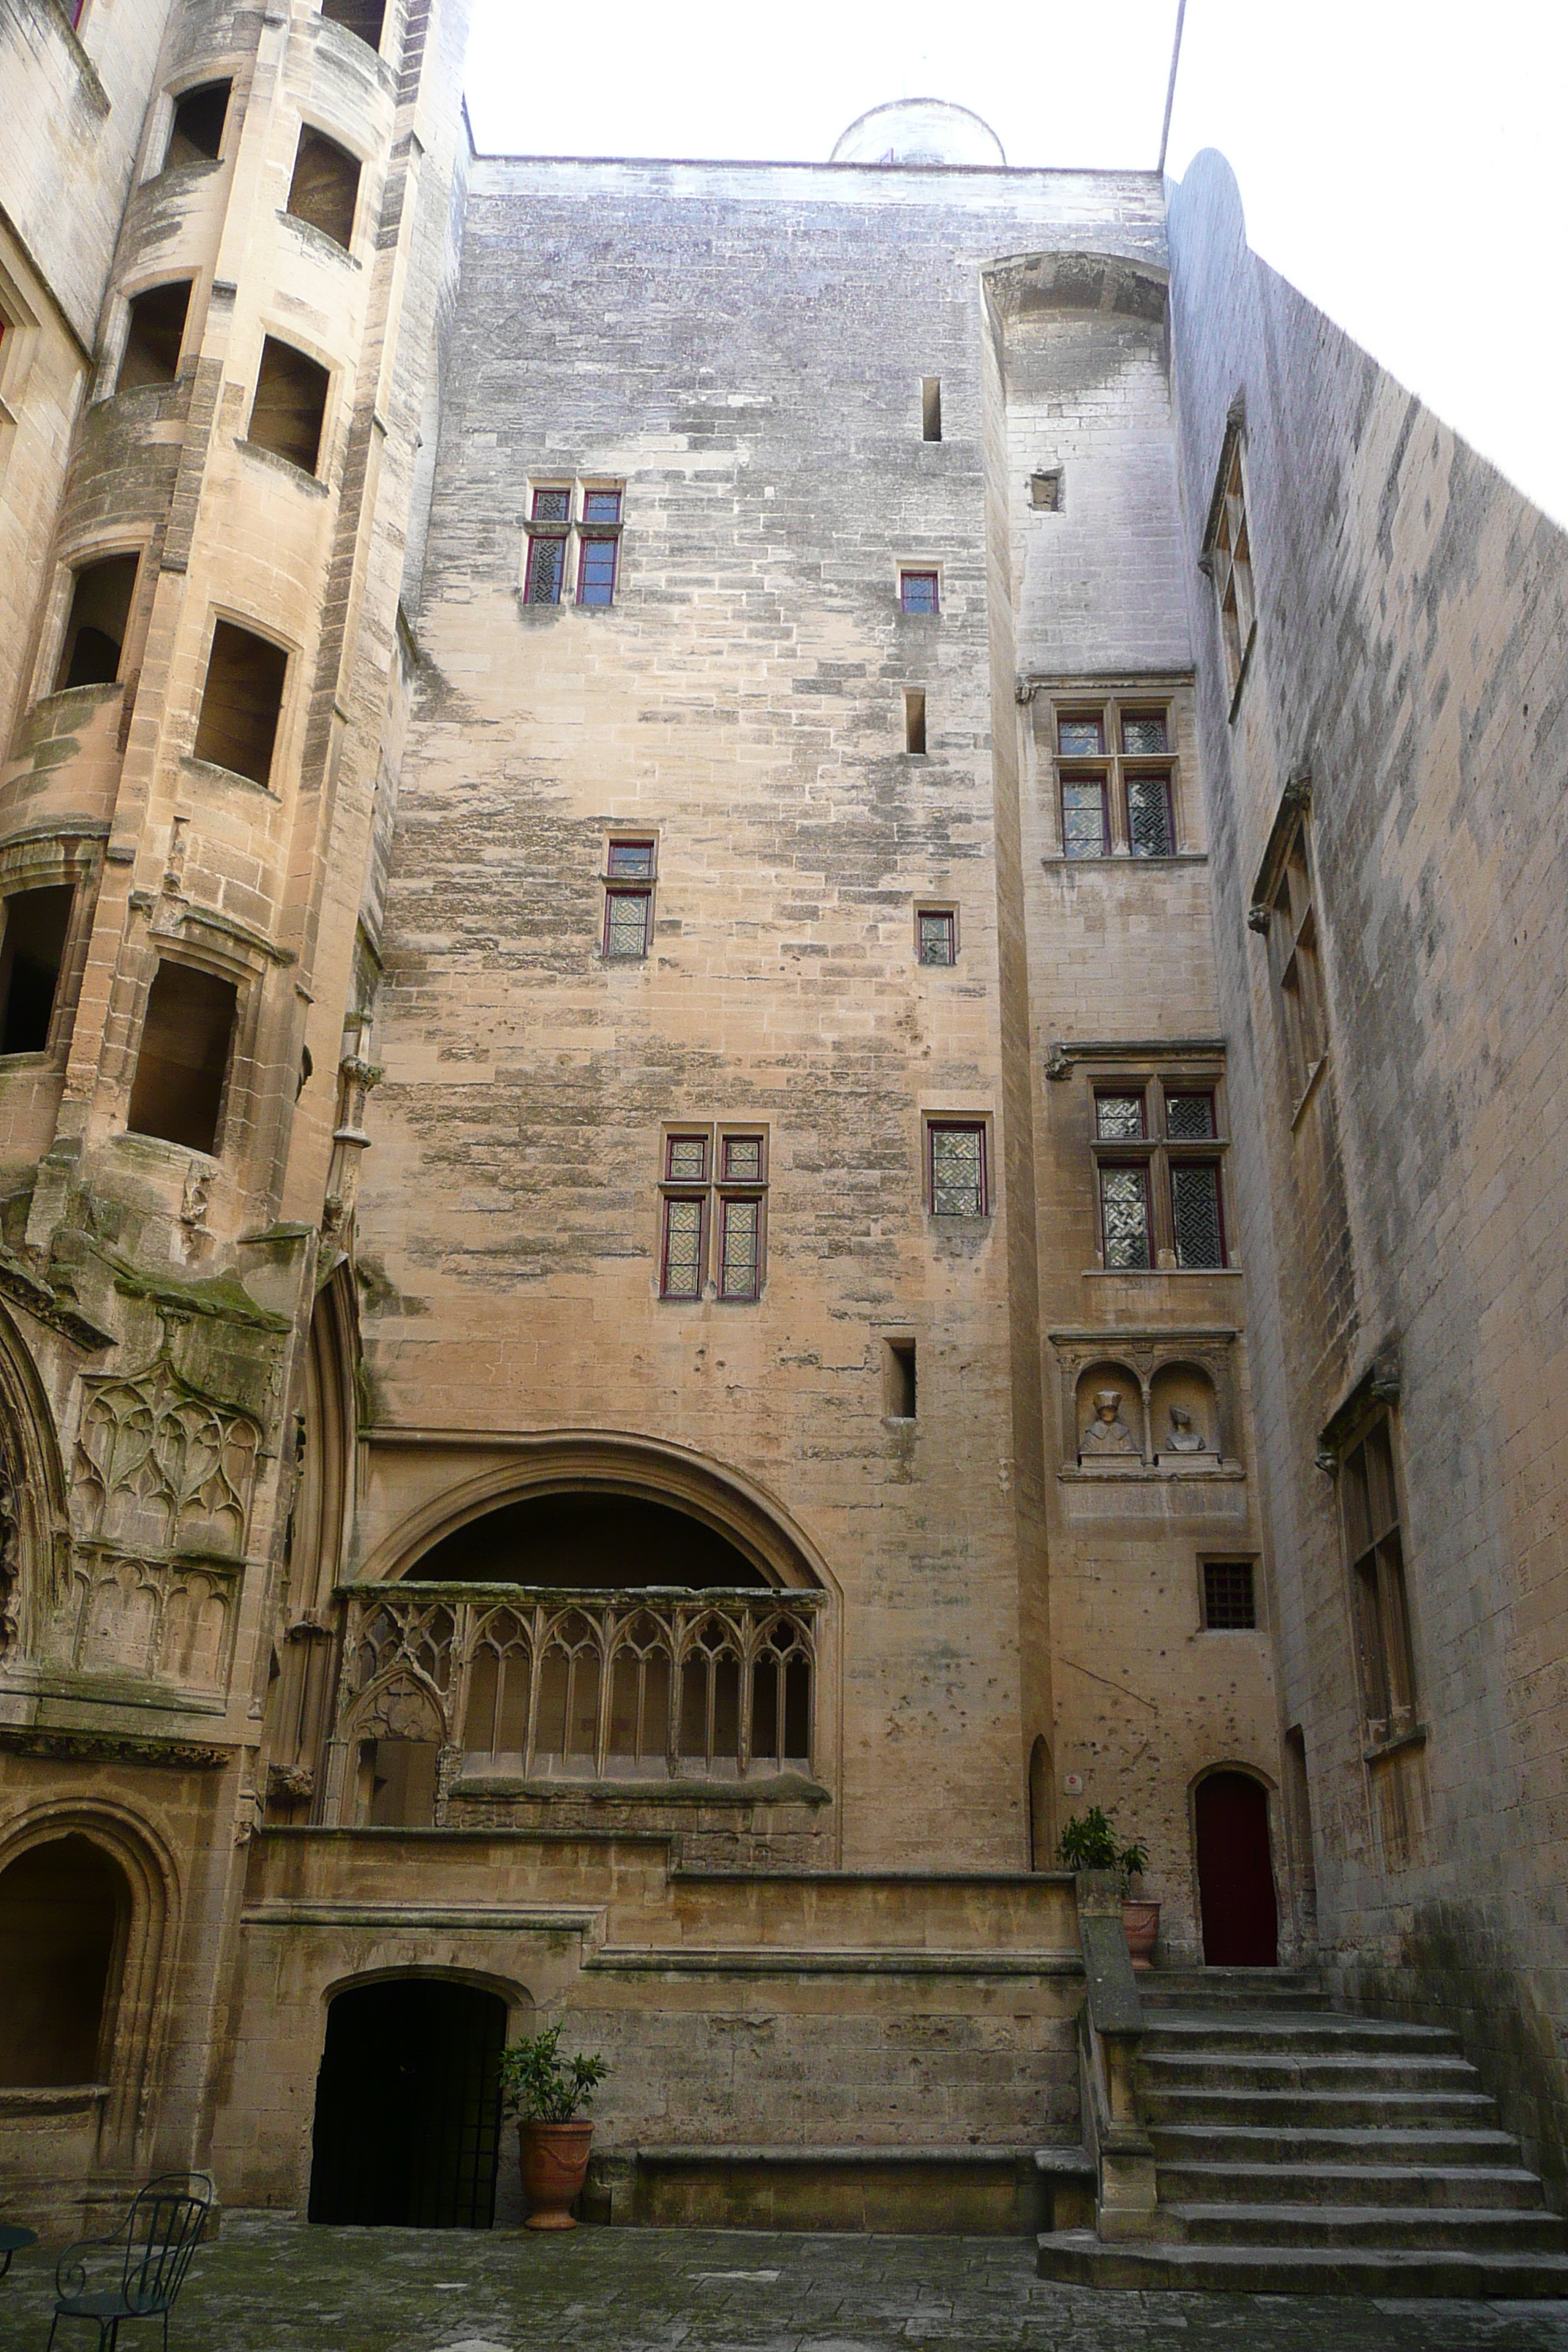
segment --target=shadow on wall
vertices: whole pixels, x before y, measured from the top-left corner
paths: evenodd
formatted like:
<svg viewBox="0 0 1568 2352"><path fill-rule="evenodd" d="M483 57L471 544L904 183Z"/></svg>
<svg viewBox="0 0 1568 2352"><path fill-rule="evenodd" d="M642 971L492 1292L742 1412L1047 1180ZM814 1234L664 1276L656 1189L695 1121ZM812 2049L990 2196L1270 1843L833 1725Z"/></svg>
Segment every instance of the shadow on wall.
<svg viewBox="0 0 1568 2352"><path fill-rule="evenodd" d="M407 1571L414 1581L494 1581L591 1590L666 1586L689 1589L765 1588L769 1581L724 1535L678 1509L637 1496L589 1492L534 1496L504 1506L443 1538Z"/></svg>

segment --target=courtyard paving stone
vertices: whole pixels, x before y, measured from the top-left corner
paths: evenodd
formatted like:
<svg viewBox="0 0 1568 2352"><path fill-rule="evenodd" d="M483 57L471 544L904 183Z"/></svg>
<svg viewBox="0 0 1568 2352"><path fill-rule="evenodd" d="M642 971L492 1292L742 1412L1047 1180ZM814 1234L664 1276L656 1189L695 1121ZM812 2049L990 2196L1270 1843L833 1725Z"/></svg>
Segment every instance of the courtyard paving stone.
<svg viewBox="0 0 1568 2352"><path fill-rule="evenodd" d="M976 2352L1568 2352L1568 2303L1500 2305L1099 2292L1039 2281L1026 2241L588 2229L568 2235L313 2228L275 2214L229 2213L218 2242L199 2254L171 2329L171 2352L892 2352L892 2347L962 2345ZM0 2352L41 2352L48 2332L53 2261L37 2251L19 2257L0 2294ZM121 2352L153 2352L161 2340L155 2322L124 2329ZM92 2336L77 2328L56 2341L90 2350Z"/></svg>

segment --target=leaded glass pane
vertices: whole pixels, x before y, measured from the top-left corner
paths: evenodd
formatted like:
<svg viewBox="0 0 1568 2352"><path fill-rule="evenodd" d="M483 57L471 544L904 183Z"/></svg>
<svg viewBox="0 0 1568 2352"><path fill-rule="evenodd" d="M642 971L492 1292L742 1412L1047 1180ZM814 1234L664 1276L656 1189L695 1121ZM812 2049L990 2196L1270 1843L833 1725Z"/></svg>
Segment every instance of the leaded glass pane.
<svg viewBox="0 0 1568 2352"><path fill-rule="evenodd" d="M1224 1263L1219 1197L1219 1171L1214 1164L1175 1165L1171 1171L1173 1217L1177 1264L1183 1267L1218 1267Z"/></svg>
<svg viewBox="0 0 1568 2352"><path fill-rule="evenodd" d="M1105 854L1104 785L1098 780L1064 782L1062 788L1064 850L1068 858L1097 856Z"/></svg>
<svg viewBox="0 0 1568 2352"><path fill-rule="evenodd" d="M618 490L589 490L584 493L584 519L586 523L615 523L620 520L622 493Z"/></svg>
<svg viewBox="0 0 1568 2352"><path fill-rule="evenodd" d="M1058 748L1062 757L1095 757L1104 754L1103 719L1096 716L1091 718L1064 718L1059 721Z"/></svg>
<svg viewBox="0 0 1568 2352"><path fill-rule="evenodd" d="M1147 1189L1144 1171L1140 1168L1101 1168L1100 1189L1105 1264L1108 1268L1147 1269L1151 1264Z"/></svg>
<svg viewBox="0 0 1568 2352"><path fill-rule="evenodd" d="M724 1140L724 1174L727 1181L741 1182L761 1181L762 1140L760 1137L727 1137Z"/></svg>
<svg viewBox="0 0 1568 2352"><path fill-rule="evenodd" d="M729 1298L755 1297L758 1286L758 1246L760 1228L760 1202L754 1200L731 1200L722 1204L722 1255L721 1273L721 1294Z"/></svg>
<svg viewBox="0 0 1568 2352"><path fill-rule="evenodd" d="M933 614L938 612L938 574L933 572L905 572L900 574L900 601L902 611L912 614Z"/></svg>
<svg viewBox="0 0 1568 2352"><path fill-rule="evenodd" d="M700 1289L700 1240L702 1202L689 1200L667 1201L663 1294L668 1297L697 1298Z"/></svg>
<svg viewBox="0 0 1568 2352"><path fill-rule="evenodd" d="M935 1128L931 1130L932 1213L941 1215L976 1216L984 1213L983 1130L978 1128Z"/></svg>
<svg viewBox="0 0 1568 2352"><path fill-rule="evenodd" d="M560 602L563 571L565 542L557 539L534 539L531 544L527 602L534 605L552 605Z"/></svg>
<svg viewBox="0 0 1568 2352"><path fill-rule="evenodd" d="M953 919L949 913L921 913L919 917L919 960L921 965L950 966L954 962L953 943Z"/></svg>
<svg viewBox="0 0 1568 2352"><path fill-rule="evenodd" d="M608 895L605 938L606 957L639 959L647 955L649 893L638 891L614 891Z"/></svg>
<svg viewBox="0 0 1568 2352"><path fill-rule="evenodd" d="M1121 746L1124 753L1135 755L1163 754L1168 749L1166 721L1164 713L1125 715L1121 721Z"/></svg>
<svg viewBox="0 0 1568 2352"><path fill-rule="evenodd" d="M1210 1092L1167 1093L1165 1097L1166 1132L1171 1139L1184 1140L1210 1139L1215 1134L1215 1098Z"/></svg>
<svg viewBox="0 0 1568 2352"><path fill-rule="evenodd" d="M1100 1139L1117 1140L1142 1138L1144 1132L1144 1106L1142 1093L1100 1094L1096 1097L1096 1135Z"/></svg>
<svg viewBox="0 0 1568 2352"><path fill-rule="evenodd" d="M1164 857L1173 855L1174 847L1169 787L1163 776L1129 777L1127 788L1130 849L1134 856Z"/></svg>
<svg viewBox="0 0 1568 2352"><path fill-rule="evenodd" d="M571 491L568 488L537 488L533 496L532 520L538 522L567 522L570 518Z"/></svg>
<svg viewBox="0 0 1568 2352"><path fill-rule="evenodd" d="M614 878L652 878L654 845L651 842L623 842L611 843L608 852L608 872Z"/></svg>
<svg viewBox="0 0 1568 2352"><path fill-rule="evenodd" d="M667 1166L668 1178L676 1181L706 1181L708 1139L700 1136L676 1136L668 1139Z"/></svg>

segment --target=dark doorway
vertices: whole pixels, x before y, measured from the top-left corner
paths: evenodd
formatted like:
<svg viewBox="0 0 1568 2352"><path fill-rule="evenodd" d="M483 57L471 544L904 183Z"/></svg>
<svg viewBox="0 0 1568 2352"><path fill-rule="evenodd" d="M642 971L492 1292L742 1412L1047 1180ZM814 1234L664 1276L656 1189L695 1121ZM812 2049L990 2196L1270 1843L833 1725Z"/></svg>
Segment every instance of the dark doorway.
<svg viewBox="0 0 1568 2352"><path fill-rule="evenodd" d="M0 2084L11 2088L88 2084L102 2080L106 2017L129 1896L123 1874L110 1857L87 1837L73 1833L28 1849L0 1875Z"/></svg>
<svg viewBox="0 0 1568 2352"><path fill-rule="evenodd" d="M717 1530L668 1505L607 1492L565 1492L530 1497L501 1506L440 1539L408 1571L411 1581L505 1581L586 1590L658 1586L695 1589L765 1587L767 1580L736 1546Z"/></svg>
<svg viewBox="0 0 1568 2352"><path fill-rule="evenodd" d="M1259 1781L1239 1771L1216 1771L1199 1783L1195 1798L1195 1833L1205 1960L1208 1966L1276 1966L1278 1962L1278 1913L1269 1844L1267 1793Z"/></svg>
<svg viewBox="0 0 1568 2352"><path fill-rule="evenodd" d="M313 2222L430 2228L489 2228L493 2221L500 2124L498 2060L505 2039L506 2006L495 1993L436 1979L403 1978L345 1990L331 2002L316 2097L309 2218Z"/></svg>

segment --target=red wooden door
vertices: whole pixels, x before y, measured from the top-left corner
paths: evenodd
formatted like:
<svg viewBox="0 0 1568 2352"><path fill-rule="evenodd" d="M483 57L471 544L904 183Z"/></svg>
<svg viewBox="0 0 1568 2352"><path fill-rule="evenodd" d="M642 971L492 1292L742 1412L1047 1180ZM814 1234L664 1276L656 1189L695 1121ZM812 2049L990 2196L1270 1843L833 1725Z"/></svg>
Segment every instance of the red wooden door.
<svg viewBox="0 0 1568 2352"><path fill-rule="evenodd" d="M1267 1794L1260 1782L1243 1773L1220 1770L1200 1782L1195 1800L1196 1848L1205 1965L1215 1966L1276 1966L1278 1962L1278 1913L1269 1846Z"/></svg>

